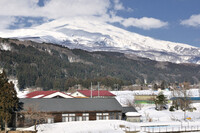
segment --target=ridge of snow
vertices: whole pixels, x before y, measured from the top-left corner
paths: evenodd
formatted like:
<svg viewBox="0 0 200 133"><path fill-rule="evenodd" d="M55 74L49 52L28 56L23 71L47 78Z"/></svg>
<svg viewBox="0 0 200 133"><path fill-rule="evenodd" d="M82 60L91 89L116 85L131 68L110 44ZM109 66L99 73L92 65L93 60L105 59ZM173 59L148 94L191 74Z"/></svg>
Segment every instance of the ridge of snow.
<svg viewBox="0 0 200 133"><path fill-rule="evenodd" d="M0 50L11 51L11 46L10 48L9 44L4 43L0 43Z"/></svg>

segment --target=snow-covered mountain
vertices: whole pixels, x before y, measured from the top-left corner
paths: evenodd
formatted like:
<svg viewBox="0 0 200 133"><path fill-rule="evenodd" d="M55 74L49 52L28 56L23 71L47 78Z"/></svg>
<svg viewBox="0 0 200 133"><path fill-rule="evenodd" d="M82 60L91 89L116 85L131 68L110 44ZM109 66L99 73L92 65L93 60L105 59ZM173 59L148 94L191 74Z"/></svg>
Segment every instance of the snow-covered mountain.
<svg viewBox="0 0 200 133"><path fill-rule="evenodd" d="M162 61L166 61L178 63L193 63L200 64L200 48L195 47L185 44L159 40L154 39L150 37L140 35L136 33L130 32L120 28L114 26L110 24L93 19L89 20L77 18L71 19L66 19L62 18L64 19L55 20L38 26L25 29L10 30L8 31L0 32L0 37L10 37L15 38L26 39L35 41L40 42L49 42L64 45L70 48L78 48L90 51L115 51L124 53L137 55L143 57L149 58L153 60Z"/></svg>

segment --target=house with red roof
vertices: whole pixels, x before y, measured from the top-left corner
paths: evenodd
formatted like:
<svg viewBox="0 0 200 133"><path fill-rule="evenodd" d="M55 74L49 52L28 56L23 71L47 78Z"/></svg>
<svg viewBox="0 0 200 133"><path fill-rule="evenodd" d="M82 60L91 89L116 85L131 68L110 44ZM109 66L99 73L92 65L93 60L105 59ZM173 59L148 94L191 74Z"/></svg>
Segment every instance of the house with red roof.
<svg viewBox="0 0 200 133"><path fill-rule="evenodd" d="M92 90L94 91L88 90L77 90L77 91L71 94L71 96L78 98L91 98L89 97L96 98L113 98L116 96L110 92L106 90Z"/></svg>
<svg viewBox="0 0 200 133"><path fill-rule="evenodd" d="M73 98L73 97L63 92L55 91L33 91L35 92L31 92L25 95L27 96L24 98Z"/></svg>

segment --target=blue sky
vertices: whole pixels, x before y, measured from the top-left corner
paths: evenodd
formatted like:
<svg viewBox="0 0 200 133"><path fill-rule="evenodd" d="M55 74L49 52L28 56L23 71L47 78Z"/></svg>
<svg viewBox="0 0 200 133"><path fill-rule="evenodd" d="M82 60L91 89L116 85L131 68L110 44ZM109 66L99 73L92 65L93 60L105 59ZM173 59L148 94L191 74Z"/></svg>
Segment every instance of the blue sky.
<svg viewBox="0 0 200 133"><path fill-rule="evenodd" d="M200 47L200 0L8 0L0 0L0 5L5 5L0 8L0 29L1 31L9 29L13 30L16 29L33 27L50 21L64 17L78 17L83 16L100 18L99 20L119 27L127 30L158 39L189 44L195 46Z"/></svg>
<svg viewBox="0 0 200 133"><path fill-rule="evenodd" d="M181 21L189 19L192 15L199 15L200 13L200 0L124 0L124 6L128 6L133 9L133 12L119 12L120 16L141 18L145 16L146 17L152 17L163 21L168 22L168 25L165 27L155 29L145 30L135 27L130 27L126 28L127 30L139 33L143 35L145 35L153 37L158 39L171 41L185 43L195 46L200 47L200 16L198 16L198 24L194 26L190 26L189 24L185 24L185 25L181 24Z"/></svg>

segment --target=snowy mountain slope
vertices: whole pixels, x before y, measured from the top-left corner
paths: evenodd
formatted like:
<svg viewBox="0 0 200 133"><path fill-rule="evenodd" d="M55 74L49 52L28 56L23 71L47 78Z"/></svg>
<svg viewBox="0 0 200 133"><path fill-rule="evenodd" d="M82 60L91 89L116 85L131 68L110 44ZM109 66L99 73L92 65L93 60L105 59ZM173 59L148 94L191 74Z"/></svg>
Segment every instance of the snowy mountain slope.
<svg viewBox="0 0 200 133"><path fill-rule="evenodd" d="M63 19L56 20L34 27L27 29L21 29L3 32L0 32L0 37L11 37L32 40L39 42L48 42L60 44L65 45L70 48L78 48L87 50L92 51L113 51L122 52L128 54L134 54L139 56L148 58L159 61L168 61L178 63L195 63L200 64L200 48L195 47L185 44L171 42L158 40L131 32L125 30L100 21L94 19L88 20L81 18L68 19L62 18Z"/></svg>

